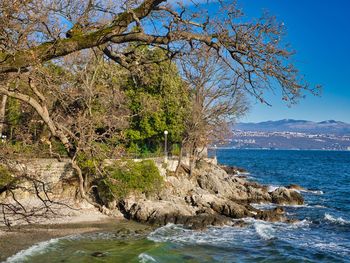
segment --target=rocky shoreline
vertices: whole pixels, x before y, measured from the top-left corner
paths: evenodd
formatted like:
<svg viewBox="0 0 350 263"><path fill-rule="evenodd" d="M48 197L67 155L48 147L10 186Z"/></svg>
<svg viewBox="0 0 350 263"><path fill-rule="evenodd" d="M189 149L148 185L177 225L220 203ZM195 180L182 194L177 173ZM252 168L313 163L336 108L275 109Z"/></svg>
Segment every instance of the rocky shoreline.
<svg viewBox="0 0 350 263"><path fill-rule="evenodd" d="M209 226L236 225L239 219L247 217L274 222L278 221L285 222L294 222L294 220L286 217L283 206L279 206L270 210L262 210L255 208L252 204L272 203L278 205L302 205L304 202L302 195L294 188L279 187L270 193L268 187L248 180L240 175L245 170L239 170L235 167L223 167L204 160L197 163L197 167L190 176L185 168L178 174L172 173L168 173L165 179L163 190L156 194L151 196L139 195L132 195L120 202L116 206L116 201L109 205L110 210L117 208L123 213L126 218L139 222L158 226L165 225L169 223L180 224L193 229L204 229Z"/></svg>
<svg viewBox="0 0 350 263"><path fill-rule="evenodd" d="M185 166L178 174L168 170L164 176L164 184L161 191L153 195L135 194L131 195L121 201L115 200L107 204L104 212L110 215L110 218L103 215L91 206L78 203L77 210L71 211L66 207L56 211L55 215L33 225L18 225L9 231L5 226L0 228L2 239L10 242L0 242L0 246L5 253L0 256L1 260L21 249L40 241L62 236L118 228L124 225L141 223L145 227L150 224L152 229L169 223L180 224L195 230L203 230L210 226L236 226L240 227L246 224L242 219L248 217L260 220L275 222L296 222L291 218L286 217L283 205L302 205L305 201L299 192L305 190L297 185L282 187L270 191L268 186L251 181L246 178L247 170L235 167L220 166L208 160L200 160L190 176ZM277 204L275 208L268 210L257 209L254 204L264 204L270 203ZM60 197L65 198L69 197L62 193ZM122 217L136 222L125 221ZM15 242L20 237L23 242Z"/></svg>
<svg viewBox="0 0 350 263"><path fill-rule="evenodd" d="M103 203L103 213L114 217L130 219L140 223L158 226L165 225L169 223L180 224L193 229L204 229L209 226L235 225L242 218L249 217L260 220L288 222L294 220L286 217L283 205L301 205L305 202L300 192L306 189L293 185L278 188L271 191L268 186L251 181L247 177L248 172L241 168L217 165L212 159L201 159L189 175L189 168L184 163L175 174L176 163L168 164L166 169L163 162L158 162L157 165L163 177L164 181L158 192L151 194L132 194L121 200L113 200ZM51 161L49 170L44 170L39 179L47 184L52 194L50 207L47 207L52 215L46 214L47 218L43 222L53 220L58 223L60 217L80 216L90 209L89 220L98 220L100 214L89 204L77 200L74 185L66 185L62 182L68 179L59 173L64 170L64 175L75 176L63 169L57 169L56 173L52 174L53 168L59 165ZM16 195L20 203L28 205L27 210L33 209L38 201L27 192L22 192L18 189ZM252 205L257 204L266 204L268 203L277 204L276 208L269 210L260 210ZM21 221L14 216L8 218L11 224L21 224ZM33 217L31 221L36 224L40 218ZM41 168L37 164L34 168Z"/></svg>

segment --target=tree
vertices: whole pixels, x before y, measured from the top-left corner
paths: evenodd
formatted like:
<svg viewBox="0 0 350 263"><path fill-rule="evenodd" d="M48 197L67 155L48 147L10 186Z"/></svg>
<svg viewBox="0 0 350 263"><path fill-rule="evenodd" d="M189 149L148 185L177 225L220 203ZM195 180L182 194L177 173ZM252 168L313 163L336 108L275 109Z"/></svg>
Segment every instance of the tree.
<svg viewBox="0 0 350 263"><path fill-rule="evenodd" d="M281 38L283 31L283 26L270 17L264 17L256 21L241 22L243 14L235 4L221 4L222 8L217 15L205 15L205 10L201 10L199 6L195 8L187 8L181 5L171 4L164 0L127 1L123 3L97 2L92 0L86 2L61 0L46 2L39 0L21 2L3 1L0 7L1 13L1 38L0 71L4 80L9 73L28 70L32 66L88 48L99 47L110 57L119 63L126 66L129 58L134 52L122 53L122 49L118 49L118 45L134 42L158 46L172 53L190 51L195 43L202 43L214 50L217 57L229 66L233 74L239 77L240 82L244 83L244 88L252 94L262 99L264 89L272 88L271 83L273 79L279 84L286 100L293 100L299 96L301 91L308 87L299 77L297 69L288 60L292 54L282 43ZM67 32L67 24L73 24L72 28ZM41 9L35 9L39 4Z"/></svg>
<svg viewBox="0 0 350 263"><path fill-rule="evenodd" d="M6 109L7 97L6 95L3 95L1 99L0 108L0 140L2 139L4 127L5 121L5 113Z"/></svg>
<svg viewBox="0 0 350 263"><path fill-rule="evenodd" d="M205 45L218 63L225 65L229 70L228 74L241 89L267 103L264 98L264 91L279 86L282 92L282 98L293 103L309 87L300 77L296 68L291 64L289 59L293 53L282 43L283 26L270 17L264 17L258 20L246 22L240 9L234 4L227 4L220 2L221 9L215 14L207 14L206 10L199 5L189 9L185 5L169 3L165 0L121 1L99 1L63 0L45 1L41 0L15 1L4 0L0 4L0 94L21 100L33 107L50 131L52 135L62 143L79 174L81 195L85 196L83 185L84 179L77 166L76 159L78 149L69 130L53 119L49 112L44 90L48 87L47 83L35 80L32 76L36 75L36 71L42 69L42 65L50 61L58 66L71 54L94 48L103 51L106 56L131 72L136 64L160 63L152 58L138 57L137 49L131 50L125 49L125 45L132 43L138 46L154 46L164 50L169 58L196 51L198 45Z"/></svg>
<svg viewBox="0 0 350 263"><path fill-rule="evenodd" d="M57 137L71 159L72 165L78 175L80 192L83 198L87 198L86 191L90 179L88 169L98 173L102 160L111 157L116 148L120 131L128 126L128 110L125 106L125 97L117 84L118 80L118 71L115 66L106 64L102 58L84 54L84 57L76 56L71 58L59 66L52 64L47 64L39 66L27 73L20 74L8 85L14 88L2 89L3 93L10 97L28 104L32 107L45 123L49 129L50 133L49 140Z"/></svg>
<svg viewBox="0 0 350 263"><path fill-rule="evenodd" d="M236 76L229 76L229 68L227 64L220 60L213 54L213 50L201 45L193 52L181 57L180 63L184 79L190 89L191 97L191 105L186 124L186 132L183 141L183 145L191 155L197 158L210 142L221 139L230 132L229 127L236 119L244 114L248 109L248 103Z"/></svg>
<svg viewBox="0 0 350 263"><path fill-rule="evenodd" d="M164 50L157 48L152 48L144 47L133 48L134 52L138 52L138 59L145 61L158 61L158 63L145 64L139 63L130 73L128 79L123 88L129 100L129 107L132 112L132 116L130 124L130 128L126 130L129 148L133 152L153 152L160 149L163 144L165 130L169 130L169 143L172 144L180 143L183 135L185 119L188 113L189 99L189 92L187 87L181 78L175 63L169 60Z"/></svg>

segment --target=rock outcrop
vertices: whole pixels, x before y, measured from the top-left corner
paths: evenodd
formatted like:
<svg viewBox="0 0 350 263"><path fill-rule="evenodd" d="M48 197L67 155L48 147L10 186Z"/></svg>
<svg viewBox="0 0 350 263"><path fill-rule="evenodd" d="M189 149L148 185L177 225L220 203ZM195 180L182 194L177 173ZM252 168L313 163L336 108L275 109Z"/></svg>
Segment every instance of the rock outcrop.
<svg viewBox="0 0 350 263"><path fill-rule="evenodd" d="M292 189L288 189L284 187L280 187L269 194L271 194L272 202L277 204L284 205L302 205L304 202L304 200L302 196L296 191Z"/></svg>
<svg viewBox="0 0 350 263"><path fill-rule="evenodd" d="M119 207L126 217L139 222L157 225L163 225L168 223L183 224L195 229L201 229L211 225L234 225L233 219L238 219L248 217L252 217L256 219L271 221L288 221L283 208L278 207L274 209L265 211L254 208L251 203L273 203L283 205L298 205L303 204L303 197L297 192L291 189L284 188L279 188L269 194L267 187L234 175L228 173L223 169L217 165L203 161L201 161L193 172L191 176L184 172L177 175L170 175L166 176L164 186L162 191L156 195L147 198L143 195L138 195L130 196L119 203Z"/></svg>

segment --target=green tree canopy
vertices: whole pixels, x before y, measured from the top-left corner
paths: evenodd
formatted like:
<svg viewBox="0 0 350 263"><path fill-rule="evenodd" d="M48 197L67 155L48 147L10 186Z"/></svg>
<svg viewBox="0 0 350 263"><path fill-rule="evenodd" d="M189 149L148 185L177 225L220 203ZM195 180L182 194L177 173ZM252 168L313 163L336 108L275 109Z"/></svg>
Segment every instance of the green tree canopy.
<svg viewBox="0 0 350 263"><path fill-rule="evenodd" d="M185 128L184 124L189 105L189 90L183 81L175 64L168 59L164 50L147 46L137 47L138 57L145 61L157 61L157 63L146 64L139 64L131 73L124 88L126 94L129 99L129 107L132 113L130 128L126 130L126 136L129 141L128 146L131 151L140 153L141 152L156 151L163 143L165 130L169 130L169 143L171 144L180 142Z"/></svg>

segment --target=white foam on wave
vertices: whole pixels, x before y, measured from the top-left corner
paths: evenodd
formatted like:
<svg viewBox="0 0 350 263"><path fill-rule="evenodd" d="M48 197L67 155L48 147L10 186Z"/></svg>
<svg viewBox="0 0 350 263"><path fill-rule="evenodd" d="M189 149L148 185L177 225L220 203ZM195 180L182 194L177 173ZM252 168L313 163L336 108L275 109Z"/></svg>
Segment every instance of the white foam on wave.
<svg viewBox="0 0 350 263"><path fill-rule="evenodd" d="M346 220L341 217L339 217L337 218L327 213L325 213L324 219L334 223L342 224L340 225L350 224L350 221Z"/></svg>
<svg viewBox="0 0 350 263"><path fill-rule="evenodd" d="M298 190L292 189L295 191L299 193L301 192L314 194L319 195L323 195L324 193L323 191L319 190L310 190L306 189Z"/></svg>
<svg viewBox="0 0 350 263"><path fill-rule="evenodd" d="M236 174L239 175L250 175L250 173L248 172L244 172L236 171Z"/></svg>
<svg viewBox="0 0 350 263"><path fill-rule="evenodd" d="M266 240L270 240L275 238L274 233L275 232L272 226L269 224L262 223L256 222L255 224L254 222L254 227L256 231L256 232L262 239Z"/></svg>
<svg viewBox="0 0 350 263"><path fill-rule="evenodd" d="M282 204L280 205L278 205L283 207L298 208L302 208L309 207L309 205L308 204L296 205Z"/></svg>
<svg viewBox="0 0 350 263"><path fill-rule="evenodd" d="M277 205L272 203L267 203L263 204L257 203L251 203L251 207L252 206L257 209L264 210L272 209L277 207Z"/></svg>
<svg viewBox="0 0 350 263"><path fill-rule="evenodd" d="M48 248L52 248L52 246L58 243L62 238L55 238L47 241L44 241L36 244L28 248L29 249L22 250L10 257L4 262L7 263L16 263L23 262L29 257L35 255L39 255L44 253L50 249Z"/></svg>
<svg viewBox="0 0 350 263"><path fill-rule="evenodd" d="M4 263L12 263L23 262L29 257L36 255L40 255L45 253L50 250L55 248L55 245L57 245L59 241L64 240L74 240L81 239L83 235L79 234L75 234L77 235L72 235L63 237L55 238L35 244L32 246L26 249L22 250L11 256L4 261Z"/></svg>
<svg viewBox="0 0 350 263"><path fill-rule="evenodd" d="M320 205L314 205L310 207L317 208L328 208L326 206Z"/></svg>
<svg viewBox="0 0 350 263"><path fill-rule="evenodd" d="M145 253L141 253L138 257L140 263L144 263L159 262L156 260L151 256Z"/></svg>
<svg viewBox="0 0 350 263"><path fill-rule="evenodd" d="M229 247L238 240L249 240L245 237L252 235L253 228L224 226L218 227L210 227L204 231L197 231L189 229L184 228L180 225L168 224L167 225L159 228L149 234L147 238L152 241L157 242L170 242L187 245L188 244L204 245L208 245L216 247Z"/></svg>
<svg viewBox="0 0 350 263"><path fill-rule="evenodd" d="M291 228L302 228L309 227L312 222L306 219L303 220L295 222L290 225Z"/></svg>

